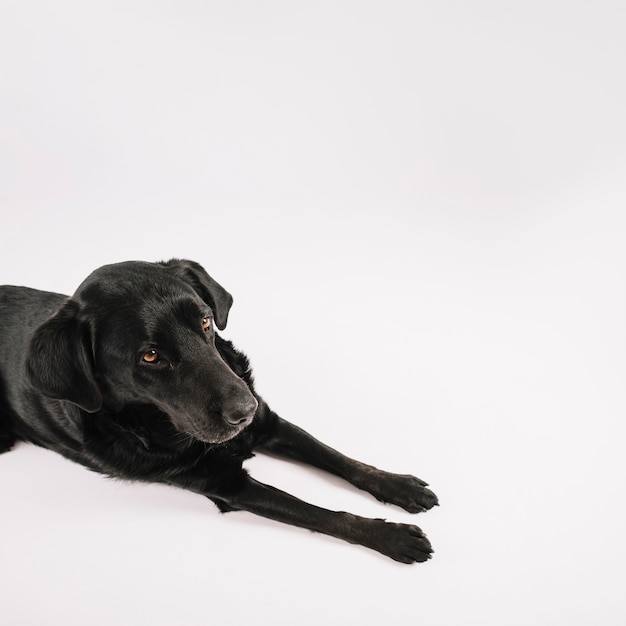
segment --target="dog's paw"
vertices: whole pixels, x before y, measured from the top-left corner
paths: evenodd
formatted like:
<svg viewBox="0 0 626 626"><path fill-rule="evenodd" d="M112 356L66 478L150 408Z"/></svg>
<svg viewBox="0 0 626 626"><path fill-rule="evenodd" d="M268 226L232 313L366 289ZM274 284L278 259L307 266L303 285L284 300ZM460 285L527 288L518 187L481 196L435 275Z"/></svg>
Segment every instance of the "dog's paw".
<svg viewBox="0 0 626 626"><path fill-rule="evenodd" d="M368 491L378 499L383 502L396 505L412 513L418 513L426 511L439 504L437 496L427 487L427 483L411 475L394 474L378 470L368 472L366 480L362 483L362 487Z"/></svg>
<svg viewBox="0 0 626 626"><path fill-rule="evenodd" d="M397 505L412 513L417 513L424 512L439 504L437 496L431 490L427 488L427 483L411 475L393 475L389 482L390 489L387 493L387 497L384 501Z"/></svg>
<svg viewBox="0 0 626 626"><path fill-rule="evenodd" d="M407 564L426 561L431 558L433 552L431 544L424 533L417 526L398 523L393 523L382 520L371 520L374 524L371 540L366 545L399 562Z"/></svg>

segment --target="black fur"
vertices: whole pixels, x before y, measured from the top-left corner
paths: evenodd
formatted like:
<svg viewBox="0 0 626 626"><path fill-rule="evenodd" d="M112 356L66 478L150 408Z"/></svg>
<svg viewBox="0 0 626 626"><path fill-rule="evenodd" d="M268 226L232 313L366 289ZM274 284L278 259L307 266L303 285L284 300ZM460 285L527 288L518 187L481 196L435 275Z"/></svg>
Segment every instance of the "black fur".
<svg viewBox="0 0 626 626"><path fill-rule="evenodd" d="M342 477L380 499L415 513L429 509L438 502L424 482L412 476L387 473L343 456L276 415L256 393L247 358L213 330L225 328L232 297L195 262L175 260L164 263L128 262L101 267L90 275L71 298L21 287L0 286L0 451L8 450L16 440L28 441L57 452L93 470L118 478L164 483L197 492L213 500L222 511L247 510L269 518L324 533L372 548L404 564L427 560L432 552L429 541L416 526L358 517L348 513L327 511L251 479L241 465L256 447L317 466Z"/></svg>

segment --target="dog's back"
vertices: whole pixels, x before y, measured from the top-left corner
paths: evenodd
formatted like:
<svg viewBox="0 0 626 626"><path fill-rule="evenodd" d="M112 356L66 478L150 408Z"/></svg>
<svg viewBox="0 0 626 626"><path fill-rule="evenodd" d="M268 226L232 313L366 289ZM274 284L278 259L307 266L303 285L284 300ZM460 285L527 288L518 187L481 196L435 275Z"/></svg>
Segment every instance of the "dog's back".
<svg viewBox="0 0 626 626"><path fill-rule="evenodd" d="M7 286L0 286L0 451L10 448L15 440L21 421L18 417L19 409L26 400L26 392L24 376L24 360L28 344L34 330L59 308L67 296L23 287Z"/></svg>

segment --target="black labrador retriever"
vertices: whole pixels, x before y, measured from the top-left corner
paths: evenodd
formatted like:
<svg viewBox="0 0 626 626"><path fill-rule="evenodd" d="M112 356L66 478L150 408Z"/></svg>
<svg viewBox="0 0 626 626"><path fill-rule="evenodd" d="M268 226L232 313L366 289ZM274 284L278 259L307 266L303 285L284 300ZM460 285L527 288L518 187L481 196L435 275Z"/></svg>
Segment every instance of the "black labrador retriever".
<svg viewBox="0 0 626 626"><path fill-rule="evenodd" d="M0 451L9 450L16 440L28 441L55 451L91 469L118 478L166 483L208 496L223 511L243 510L366 546L403 563L423 562L431 557L431 545L419 527L324 510L252 479L241 466L256 447L321 468L341 477L385 502L393 503L415 514L437 505L437 499L424 482L412 476L388 473L341 455L275 414L255 392L248 359L214 331L225 327L233 298L194 261L174 260L162 263L128 262L104 266L92 273L71 297L22 287L0 286Z"/></svg>

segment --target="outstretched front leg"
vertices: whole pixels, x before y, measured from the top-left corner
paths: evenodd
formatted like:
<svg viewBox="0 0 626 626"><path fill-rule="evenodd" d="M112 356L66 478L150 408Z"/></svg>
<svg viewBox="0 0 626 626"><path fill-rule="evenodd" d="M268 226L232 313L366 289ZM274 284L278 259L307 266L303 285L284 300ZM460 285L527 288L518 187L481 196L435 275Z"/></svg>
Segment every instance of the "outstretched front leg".
<svg viewBox="0 0 626 626"><path fill-rule="evenodd" d="M354 544L359 544L375 550L397 561L408 564L425 561L430 558L432 551L429 541L417 526L397 523L392 523L379 519L368 519L348 513L331 511L309 504L282 491L256 481L246 475L237 488L218 496L206 494L224 512L235 510L245 510L278 521L333 536Z"/></svg>
<svg viewBox="0 0 626 626"><path fill-rule="evenodd" d="M427 483L413 476L389 473L347 457L317 440L305 431L277 416L276 415L269 437L262 446L277 454L313 465L343 478L359 488L368 492L381 501L397 505L412 513L423 512L438 504L437 496L427 488Z"/></svg>

